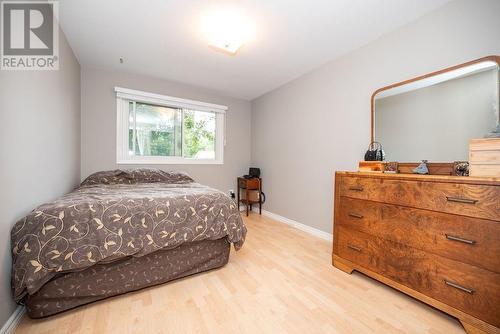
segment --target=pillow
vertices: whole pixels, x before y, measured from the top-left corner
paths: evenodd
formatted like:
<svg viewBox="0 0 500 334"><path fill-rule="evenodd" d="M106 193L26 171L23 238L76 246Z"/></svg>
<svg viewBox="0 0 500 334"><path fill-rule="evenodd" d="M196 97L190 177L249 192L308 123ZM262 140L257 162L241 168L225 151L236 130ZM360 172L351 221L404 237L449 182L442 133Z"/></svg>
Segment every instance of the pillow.
<svg viewBox="0 0 500 334"><path fill-rule="evenodd" d="M96 172L87 177L81 184L81 186L89 185L104 184L110 185L115 184L127 184L150 183L159 183L182 184L195 182L188 174L182 172L170 171L166 172L158 169L141 168L139 169L124 170L116 169L118 170Z"/></svg>

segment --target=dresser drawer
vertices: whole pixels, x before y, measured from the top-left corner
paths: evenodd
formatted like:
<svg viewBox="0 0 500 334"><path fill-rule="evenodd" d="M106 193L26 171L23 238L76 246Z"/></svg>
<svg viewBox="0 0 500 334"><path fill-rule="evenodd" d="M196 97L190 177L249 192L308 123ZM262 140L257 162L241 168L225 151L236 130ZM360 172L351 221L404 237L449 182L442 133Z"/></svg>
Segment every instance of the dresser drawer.
<svg viewBox="0 0 500 334"><path fill-rule="evenodd" d="M400 243L445 257L470 264L500 273L500 222L467 217L375 202L341 197L338 224L388 240Z"/></svg>
<svg viewBox="0 0 500 334"><path fill-rule="evenodd" d="M426 209L437 211L493 220L500 220L500 187L491 185L479 185L423 181L390 179L371 177L355 177L343 176L340 182L340 196L362 199Z"/></svg>
<svg viewBox="0 0 500 334"><path fill-rule="evenodd" d="M374 272L381 274L390 279L476 317L480 318L496 327L500 327L500 274L463 263L445 258L423 251L399 244L344 227L340 226L337 236L338 248L338 256Z"/></svg>

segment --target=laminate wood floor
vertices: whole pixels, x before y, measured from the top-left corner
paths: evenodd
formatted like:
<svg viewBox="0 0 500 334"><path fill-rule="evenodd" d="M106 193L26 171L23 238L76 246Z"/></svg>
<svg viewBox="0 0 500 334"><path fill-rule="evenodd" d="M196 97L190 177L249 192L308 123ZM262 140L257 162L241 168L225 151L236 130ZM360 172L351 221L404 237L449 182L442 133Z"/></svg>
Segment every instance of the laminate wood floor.
<svg viewBox="0 0 500 334"><path fill-rule="evenodd" d="M33 320L24 315L16 333L121 333L296 333L424 333L445 334L465 333L458 321L428 306L359 273L349 275L331 266L331 243L262 216L253 214L244 218L248 228L247 240L242 250L236 253L232 248L229 262L225 267L162 285L97 302L45 319Z"/></svg>

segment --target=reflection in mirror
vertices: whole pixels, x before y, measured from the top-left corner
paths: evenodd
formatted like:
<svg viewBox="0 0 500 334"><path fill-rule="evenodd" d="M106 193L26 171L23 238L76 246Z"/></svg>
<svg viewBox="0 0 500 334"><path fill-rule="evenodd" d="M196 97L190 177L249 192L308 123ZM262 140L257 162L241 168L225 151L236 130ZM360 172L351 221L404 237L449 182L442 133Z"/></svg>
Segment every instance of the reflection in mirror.
<svg viewBox="0 0 500 334"><path fill-rule="evenodd" d="M433 162L458 161L468 160L468 148L470 139L483 137L498 125L499 91L499 65L492 61L484 61L381 91L374 96L373 127L373 138L382 144L387 156L387 160L404 162L426 160Z"/></svg>

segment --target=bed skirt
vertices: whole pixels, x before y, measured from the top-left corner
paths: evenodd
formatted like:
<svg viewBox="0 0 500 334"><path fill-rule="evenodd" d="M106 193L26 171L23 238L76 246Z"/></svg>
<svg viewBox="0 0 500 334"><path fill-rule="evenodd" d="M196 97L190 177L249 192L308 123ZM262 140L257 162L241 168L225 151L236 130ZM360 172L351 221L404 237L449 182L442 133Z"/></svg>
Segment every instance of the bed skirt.
<svg viewBox="0 0 500 334"><path fill-rule="evenodd" d="M39 318L52 315L86 304L106 298L141 289L223 266L229 261L230 244L226 238L215 240L206 240L198 242L187 243L170 250L162 250L137 258L133 257L106 264L97 264L80 272L70 273L52 279L33 295L28 295L25 300L28 315L32 318Z"/></svg>

